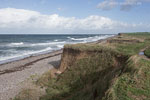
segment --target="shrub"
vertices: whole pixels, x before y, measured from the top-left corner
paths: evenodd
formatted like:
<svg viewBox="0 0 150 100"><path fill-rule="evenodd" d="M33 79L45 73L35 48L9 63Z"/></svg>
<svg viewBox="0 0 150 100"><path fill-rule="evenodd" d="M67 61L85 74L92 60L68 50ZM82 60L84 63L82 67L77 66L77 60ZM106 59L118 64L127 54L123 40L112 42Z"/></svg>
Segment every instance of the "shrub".
<svg viewBox="0 0 150 100"><path fill-rule="evenodd" d="M149 58L150 58L150 47L148 47L144 52L145 55Z"/></svg>

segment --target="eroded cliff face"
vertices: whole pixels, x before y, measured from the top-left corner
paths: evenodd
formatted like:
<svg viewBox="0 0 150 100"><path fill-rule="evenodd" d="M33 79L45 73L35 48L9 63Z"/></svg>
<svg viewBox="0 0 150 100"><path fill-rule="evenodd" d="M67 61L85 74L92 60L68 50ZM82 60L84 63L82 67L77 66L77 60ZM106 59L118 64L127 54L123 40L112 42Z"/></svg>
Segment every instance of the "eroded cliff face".
<svg viewBox="0 0 150 100"><path fill-rule="evenodd" d="M93 49L82 50L69 47L65 48L64 49L62 59L60 67L60 71L64 72L60 76L60 82L64 78L69 79L65 82L68 84L72 87L73 95L69 97L70 99L74 98L79 99L74 95L79 95L79 97L84 98L87 100L95 100L99 99L100 100L104 97L107 90L112 86L113 82L117 77L121 75L124 70L126 66L126 63L128 59L128 56L122 54L112 50L103 49L103 48L97 50ZM86 94L85 96L81 95L85 93L85 95ZM71 82L74 81L74 83ZM79 90L81 91L76 91ZM87 94L86 93L88 92L88 94ZM79 77L79 81L78 79Z"/></svg>
<svg viewBox="0 0 150 100"><path fill-rule="evenodd" d="M94 57L94 54L100 54L104 53L102 54L113 53L110 55L113 55L116 61L115 62L117 65L114 66L119 66L126 62L126 61L128 58L128 57L122 54L120 54L114 51L114 54L111 50L109 53L109 50L104 51L106 50L105 49L95 50L83 50L85 51L81 50L67 47L63 49L62 59L61 60L60 69L61 71L65 71L65 69L70 67L73 66L76 61L81 59L90 57Z"/></svg>
<svg viewBox="0 0 150 100"><path fill-rule="evenodd" d="M84 58L91 56L92 56L92 54L96 53L92 51L82 51L70 48L64 48L63 52L62 57L60 68L60 69L62 72L66 70L64 69L71 67L73 64L74 66L74 64L76 61L81 59Z"/></svg>

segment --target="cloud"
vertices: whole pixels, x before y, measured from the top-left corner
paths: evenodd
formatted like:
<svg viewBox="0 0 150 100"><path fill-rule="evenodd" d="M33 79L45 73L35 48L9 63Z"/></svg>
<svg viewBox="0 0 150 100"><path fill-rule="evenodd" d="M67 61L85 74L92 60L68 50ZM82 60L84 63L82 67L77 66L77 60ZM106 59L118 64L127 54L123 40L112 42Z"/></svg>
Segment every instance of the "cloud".
<svg viewBox="0 0 150 100"><path fill-rule="evenodd" d="M126 1L120 4L121 6L121 10L124 11L128 11L132 9L134 7L138 5L141 5L142 3L142 1L140 0L124 0Z"/></svg>
<svg viewBox="0 0 150 100"><path fill-rule="evenodd" d="M136 25L134 25L118 21L115 21L109 18L101 16L93 15L81 19L73 17L67 17L59 16L58 14L46 15L40 13L40 12L28 10L11 8L2 8L4 9L0 9L0 33L98 33L102 32L106 33L111 32L117 32L121 30L123 31L124 30L131 28L131 29L136 27Z"/></svg>
<svg viewBox="0 0 150 100"><path fill-rule="evenodd" d="M97 8L104 10L110 10L114 8L119 6L121 11L128 11L132 9L134 7L140 5L144 4L142 3L150 2L150 0L125 0L121 2L119 2L116 0L104 0L104 1L99 3L97 6Z"/></svg>
<svg viewBox="0 0 150 100"><path fill-rule="evenodd" d="M108 0L110 1L106 0L108 1L104 1L98 4L97 7L98 8L102 9L103 10L110 10L117 6L118 4L119 3L113 0Z"/></svg>

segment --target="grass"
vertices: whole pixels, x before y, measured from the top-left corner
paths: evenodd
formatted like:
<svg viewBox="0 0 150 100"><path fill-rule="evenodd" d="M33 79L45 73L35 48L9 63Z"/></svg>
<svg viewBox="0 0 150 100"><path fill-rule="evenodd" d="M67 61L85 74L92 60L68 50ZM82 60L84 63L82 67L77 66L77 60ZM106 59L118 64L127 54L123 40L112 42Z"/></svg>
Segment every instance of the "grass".
<svg viewBox="0 0 150 100"><path fill-rule="evenodd" d="M144 52L145 55L149 58L150 58L150 47L148 47Z"/></svg>
<svg viewBox="0 0 150 100"><path fill-rule="evenodd" d="M75 44L71 45L69 44L64 46L65 49L69 48L69 49L83 51L96 51L94 52L102 51L102 50L107 52L107 51L111 52L109 51L115 52L113 51L117 52L115 49L108 47L104 45L103 46L98 44L90 44L78 43L80 44Z"/></svg>
<svg viewBox="0 0 150 100"><path fill-rule="evenodd" d="M112 88L113 90L114 91L110 93L112 94L116 94L111 97L116 99L114 100L137 100L135 99L142 100L150 100L150 76L149 78L150 74L150 61L144 60L145 59L141 59L136 63L138 64L132 66L136 66L136 68L137 68L135 73L127 72L123 74L119 77L115 83ZM107 100L107 98L106 98L103 100ZM141 68L138 68L139 67Z"/></svg>
<svg viewBox="0 0 150 100"><path fill-rule="evenodd" d="M149 39L150 37L150 32L136 32L134 33L128 33L124 34L125 36L134 37L146 39Z"/></svg>
<svg viewBox="0 0 150 100"><path fill-rule="evenodd" d="M42 76L41 75L37 81L35 81L35 84L41 87L41 88L46 87L48 86L49 82L52 78L51 73L51 71L49 71L45 72Z"/></svg>
<svg viewBox="0 0 150 100"><path fill-rule="evenodd" d="M150 41L146 41L142 43L128 44L116 44L116 48L118 51L131 56L139 53L141 49L145 48L146 46L150 44Z"/></svg>
<svg viewBox="0 0 150 100"><path fill-rule="evenodd" d="M34 89L24 89L13 99L16 100L38 100L38 97L43 93L38 92L38 90Z"/></svg>

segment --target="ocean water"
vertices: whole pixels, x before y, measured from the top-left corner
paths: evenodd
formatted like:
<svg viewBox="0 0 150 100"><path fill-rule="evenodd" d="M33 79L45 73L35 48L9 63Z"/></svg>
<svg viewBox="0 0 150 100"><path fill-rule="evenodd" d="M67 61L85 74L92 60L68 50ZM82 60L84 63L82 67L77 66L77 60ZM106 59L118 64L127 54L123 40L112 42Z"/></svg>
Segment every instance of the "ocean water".
<svg viewBox="0 0 150 100"><path fill-rule="evenodd" d="M113 36L114 35L102 34L97 35L99 34L77 35L67 35L59 34L55 35L49 34L51 35L0 35L0 64L15 60L22 59L22 58L40 54L43 54L48 52L52 52L52 51L61 49L66 44L70 44L83 43L96 41L101 39L105 39L105 38Z"/></svg>

